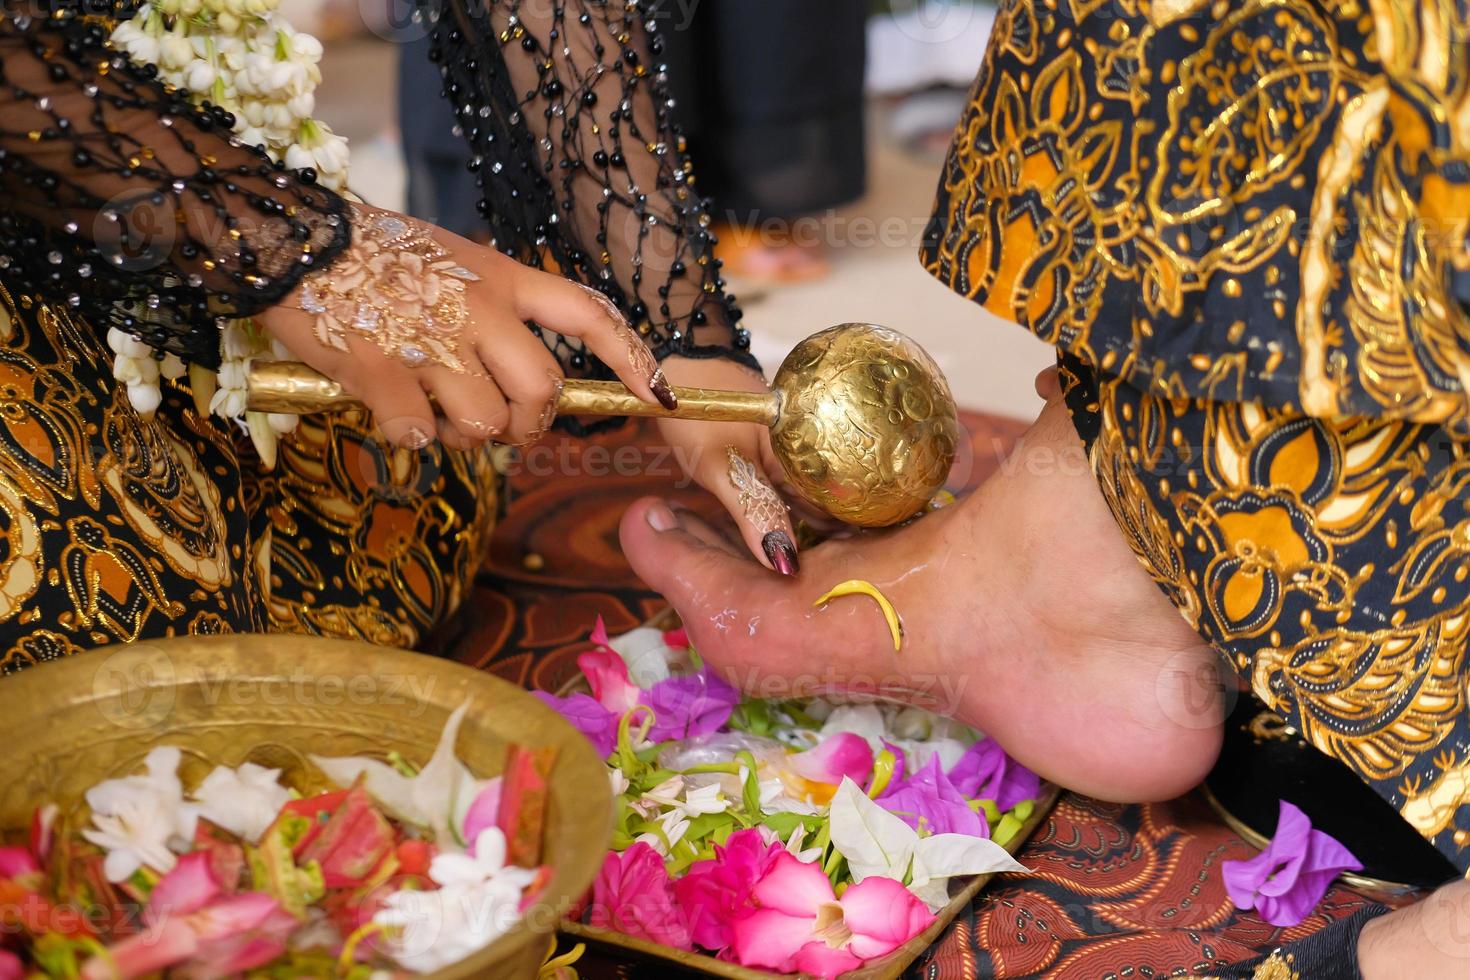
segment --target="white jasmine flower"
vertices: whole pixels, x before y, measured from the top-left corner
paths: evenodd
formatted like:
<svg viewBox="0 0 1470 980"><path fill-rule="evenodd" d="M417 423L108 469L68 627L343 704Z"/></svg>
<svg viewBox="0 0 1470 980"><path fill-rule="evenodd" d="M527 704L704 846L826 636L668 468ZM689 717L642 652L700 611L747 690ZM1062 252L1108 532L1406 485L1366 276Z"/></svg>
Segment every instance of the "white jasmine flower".
<svg viewBox="0 0 1470 980"><path fill-rule="evenodd" d="M492 826L476 837L475 857L461 854L439 854L432 861L428 875L442 887L435 890L402 890L389 895L372 921L389 928L386 938L389 953L400 966L418 973L430 973L462 960L506 933L521 919L520 904L526 888L535 880L536 871L505 865L506 845L503 833Z"/></svg>
<svg viewBox="0 0 1470 980"><path fill-rule="evenodd" d="M256 843L273 822L283 806L292 798L291 792L278 781L281 770L267 768L248 762L236 769L220 766L211 771L194 792L200 815L252 844Z"/></svg>
<svg viewBox="0 0 1470 980"><path fill-rule="evenodd" d="M184 853L191 848L198 814L197 808L184 800L182 785L176 773L182 753L177 747L162 747L150 752L144 761L148 773L104 781L94 786L86 794L85 799L92 812L92 826L81 831L84 838L105 851L104 874L112 882L123 882L143 866L164 874L175 866L177 853Z"/></svg>
<svg viewBox="0 0 1470 980"><path fill-rule="evenodd" d="M615 797L619 797L626 793L629 787L630 783L625 774L619 769L614 768L609 770L609 774L612 792Z"/></svg>

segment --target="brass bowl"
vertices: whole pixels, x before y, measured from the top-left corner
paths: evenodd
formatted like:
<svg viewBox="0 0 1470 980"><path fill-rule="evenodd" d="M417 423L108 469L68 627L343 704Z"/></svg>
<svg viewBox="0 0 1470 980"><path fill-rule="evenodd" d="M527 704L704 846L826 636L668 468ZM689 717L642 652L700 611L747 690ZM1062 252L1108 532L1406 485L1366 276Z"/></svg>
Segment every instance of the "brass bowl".
<svg viewBox="0 0 1470 980"><path fill-rule="evenodd" d="M511 932L475 955L432 975L437 980L492 976L512 980L535 977L554 929L595 878L611 840L612 799L605 768L586 739L530 694L497 678L451 662L370 645L301 637L255 635L187 638L135 643L38 666L0 682L0 732L6 748L0 755L0 829L24 828L36 806L52 800L65 808L79 808L86 789L102 780L138 771L150 748L175 744L184 749L182 772L186 786L195 784L213 765L252 762L285 770L283 779L302 793L315 793L330 785L306 756L385 755L395 750L417 765L427 762L449 713L468 697L475 702L461 729L457 754L479 778L501 772L508 743L557 747L545 840L545 860L554 870L547 888Z"/></svg>

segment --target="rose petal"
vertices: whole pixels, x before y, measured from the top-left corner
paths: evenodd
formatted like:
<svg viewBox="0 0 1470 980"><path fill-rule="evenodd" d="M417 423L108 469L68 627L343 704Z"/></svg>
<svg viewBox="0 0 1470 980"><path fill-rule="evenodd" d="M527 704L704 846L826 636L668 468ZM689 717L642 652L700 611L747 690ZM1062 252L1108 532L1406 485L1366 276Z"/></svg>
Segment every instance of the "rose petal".
<svg viewBox="0 0 1470 980"><path fill-rule="evenodd" d="M845 776L860 784L865 783L873 770L874 754L866 739L854 733L834 733L812 749L791 755L786 761L787 765L799 775L811 781L839 786Z"/></svg>
<svg viewBox="0 0 1470 980"><path fill-rule="evenodd" d="M150 893L144 919L150 924L158 924L169 916L186 915L202 908L221 893L222 887L213 871L210 851L200 850L181 856L171 871L161 877Z"/></svg>
<svg viewBox="0 0 1470 980"><path fill-rule="evenodd" d="M0 980L23 980L25 973L25 969L19 957L7 950L0 949Z"/></svg>

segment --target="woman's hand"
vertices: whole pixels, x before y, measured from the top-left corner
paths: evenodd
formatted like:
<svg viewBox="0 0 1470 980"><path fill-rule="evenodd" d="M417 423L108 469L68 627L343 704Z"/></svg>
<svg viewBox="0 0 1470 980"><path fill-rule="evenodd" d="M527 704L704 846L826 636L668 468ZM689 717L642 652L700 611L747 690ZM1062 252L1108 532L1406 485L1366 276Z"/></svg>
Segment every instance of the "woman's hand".
<svg viewBox="0 0 1470 980"><path fill-rule="evenodd" d="M368 405L384 438L404 448L422 448L437 434L450 447L465 450L492 440L521 445L539 438L550 425L563 381L562 366L525 324L530 320L565 336L578 338L642 399L673 408L673 395L650 351L603 295L557 276L526 267L501 253L403 215L353 204L353 243L331 266L307 278L287 302L255 318L274 339Z"/></svg>
<svg viewBox="0 0 1470 980"><path fill-rule="evenodd" d="M795 575L800 568L789 510L774 484L782 478L782 470L772 452L768 428L751 423L693 421L662 418L658 423L661 434L692 478L717 498L733 516L744 541L756 559L784 575ZM673 357L664 360L664 372L674 385L729 390L765 391L768 387L756 372L730 361L717 359L699 360Z"/></svg>

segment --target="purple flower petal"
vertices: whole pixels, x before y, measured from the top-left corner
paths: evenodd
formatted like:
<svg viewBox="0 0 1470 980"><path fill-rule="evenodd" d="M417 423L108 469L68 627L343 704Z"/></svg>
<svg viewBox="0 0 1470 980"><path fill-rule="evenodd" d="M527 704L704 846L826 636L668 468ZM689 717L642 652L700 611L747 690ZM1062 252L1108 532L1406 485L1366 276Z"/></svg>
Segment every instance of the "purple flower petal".
<svg viewBox="0 0 1470 980"><path fill-rule="evenodd" d="M897 785L892 785L875 801L916 829L926 830L933 834L954 833L988 839L989 829L985 816L971 809L965 798L946 776L937 755L930 758L930 762Z"/></svg>
<svg viewBox="0 0 1470 980"><path fill-rule="evenodd" d="M1281 800L1277 831L1270 844L1255 857L1248 860L1228 861L1222 865L1222 877L1231 901L1241 910L1255 909L1266 922L1279 927L1289 927L1300 923L1319 903L1338 874L1345 870L1360 870L1362 866L1346 847L1329 835L1314 829L1305 814L1288 802Z"/></svg>
<svg viewBox="0 0 1470 980"><path fill-rule="evenodd" d="M655 743L716 733L725 725L740 699L739 692L706 668L694 674L674 676L659 682L642 694L641 702L654 711L656 719L649 736Z"/></svg>
<svg viewBox="0 0 1470 980"><path fill-rule="evenodd" d="M948 773L951 782L968 799L992 799L1001 811L1006 811L1023 801L1036 798L1040 791L1040 781L1037 775L1008 756L999 744L989 738L983 738L972 745Z"/></svg>
<svg viewBox="0 0 1470 980"><path fill-rule="evenodd" d="M904 779L906 770L906 754L904 750L885 739L882 744L894 757L894 769L889 781L889 786L894 786L901 783Z"/></svg>
<svg viewBox="0 0 1470 980"><path fill-rule="evenodd" d="M557 712L593 743L600 756L606 757L616 746L618 725L621 717L601 705L594 697L579 693L564 699L543 691L534 692L539 699Z"/></svg>

